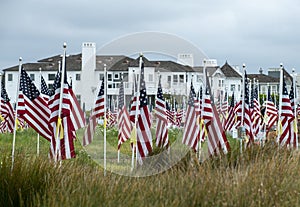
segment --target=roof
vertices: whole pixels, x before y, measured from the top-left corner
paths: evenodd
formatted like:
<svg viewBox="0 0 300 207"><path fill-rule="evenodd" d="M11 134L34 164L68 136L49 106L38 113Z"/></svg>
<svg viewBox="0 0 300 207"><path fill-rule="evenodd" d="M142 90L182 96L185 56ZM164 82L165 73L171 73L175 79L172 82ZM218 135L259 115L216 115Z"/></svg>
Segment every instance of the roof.
<svg viewBox="0 0 300 207"><path fill-rule="evenodd" d="M192 67L188 66L185 66L175 62L171 61L151 61L144 57L143 56L144 66L145 67L155 67L156 72L157 71L164 72L192 72L194 71ZM121 59L109 68L110 71L127 71L128 69L128 67L139 67L139 58L135 59L133 59L129 57L123 56L125 57Z"/></svg>
<svg viewBox="0 0 300 207"><path fill-rule="evenodd" d="M221 67L221 71L223 72L226 77L231 77L242 78L242 76L231 66L227 63L227 60L224 65Z"/></svg>
<svg viewBox="0 0 300 207"><path fill-rule="evenodd" d="M144 63L144 67L156 67L156 63L153 61L149 61L148 59L143 56L142 55L142 59ZM139 67L139 63L140 57L137 58L132 61L130 61L129 66L130 67Z"/></svg>
<svg viewBox="0 0 300 207"><path fill-rule="evenodd" d="M28 71L39 71L40 67L42 71L57 71L59 67L58 64L59 61L61 61L61 56L59 55L55 55L57 56L54 56L43 59L38 60L36 63L26 63L22 64L23 68ZM66 66L69 70L74 71L80 71L81 69L81 54L76 54L78 55L70 55L66 57ZM16 66L10 67L3 70L4 71L17 71L19 70L19 66L17 64Z"/></svg>
<svg viewBox="0 0 300 207"><path fill-rule="evenodd" d="M206 71L208 74L208 76L211 76L216 72L219 67L219 66L214 67L208 66L210 67L206 67ZM201 66L197 66L193 67L193 68L196 73L202 73L203 75L203 68L205 67Z"/></svg>
<svg viewBox="0 0 300 207"><path fill-rule="evenodd" d="M104 71L104 64L106 64L107 71L108 70L116 70L117 68L112 66L116 65L115 64L127 58L129 58L123 55L97 55L96 58L96 71Z"/></svg>
<svg viewBox="0 0 300 207"><path fill-rule="evenodd" d="M58 67L58 62L62 60L62 56L61 55L57 55L49 57L38 60L36 63L25 63L22 65L26 71L39 71L39 67L40 68L44 71L57 71L59 66ZM114 64L122 59L127 58L126 56L122 55L105 55L101 56L96 56L96 69L94 70L104 70L104 64L106 64L108 70L110 70L110 67L114 65ZM73 71L81 71L82 65L82 54L80 53L81 54L71 55L67 55L66 60L66 66L68 70ZM17 71L19 70L19 66L17 64L16 66L10 67L3 70L4 71Z"/></svg>
<svg viewBox="0 0 300 207"><path fill-rule="evenodd" d="M130 63L132 61L133 61L135 60L129 57L123 56L124 57L120 59L112 65L109 69L111 71L127 71Z"/></svg>
<svg viewBox="0 0 300 207"><path fill-rule="evenodd" d="M152 61L155 65L156 63L156 71L166 72L170 71L171 72L194 72L194 69L192 67L184 65L182 65L178 63L171 61Z"/></svg>
<svg viewBox="0 0 300 207"><path fill-rule="evenodd" d="M271 76L269 76L265 74L247 74L247 77L251 79L252 81L255 78L257 80L261 83L279 83L279 78L275 78Z"/></svg>

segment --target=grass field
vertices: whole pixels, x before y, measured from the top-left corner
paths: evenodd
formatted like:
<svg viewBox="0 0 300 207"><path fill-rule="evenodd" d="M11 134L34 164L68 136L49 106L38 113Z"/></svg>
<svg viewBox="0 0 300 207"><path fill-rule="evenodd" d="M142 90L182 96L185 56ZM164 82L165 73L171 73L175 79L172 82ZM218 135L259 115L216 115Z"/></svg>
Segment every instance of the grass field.
<svg viewBox="0 0 300 207"><path fill-rule="evenodd" d="M36 156L36 133L30 130L17 133L15 161L13 171L11 171L11 156L12 134L0 134L0 155L1 159L0 176L0 205L5 206L300 206L300 166L299 151L281 150L274 144L270 143L263 148L256 146L246 149L241 155L236 140L230 140L233 149L228 155L206 160L200 163L193 152L189 152L170 169L152 176L140 177L124 176L108 171L106 176L103 175L103 168L89 156L77 140L76 147L77 158L63 161L60 165L52 162L47 158L49 144L44 140L40 139L40 155ZM108 132L108 142L111 149L116 149L116 143L115 132ZM130 154L130 148L129 144L122 146L122 157ZM116 153L109 150L108 157L115 157ZM111 161L116 164L107 163L112 167L118 168L116 162ZM154 158L152 165L156 164ZM175 133L174 138L179 135Z"/></svg>

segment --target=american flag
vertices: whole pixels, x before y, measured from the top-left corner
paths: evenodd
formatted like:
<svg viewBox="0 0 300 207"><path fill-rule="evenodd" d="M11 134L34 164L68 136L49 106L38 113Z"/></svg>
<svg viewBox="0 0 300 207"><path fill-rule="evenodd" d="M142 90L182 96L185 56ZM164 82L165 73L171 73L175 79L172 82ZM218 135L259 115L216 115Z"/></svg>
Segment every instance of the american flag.
<svg viewBox="0 0 300 207"><path fill-rule="evenodd" d="M151 127L150 112L147 104L148 104L147 98L145 81L144 76L144 64L142 61L141 66L140 87L140 94L139 99L140 103L139 108L139 114L137 124L137 144L139 156L142 158L146 157L148 154L152 152L152 142Z"/></svg>
<svg viewBox="0 0 300 207"><path fill-rule="evenodd" d="M294 90L294 84L292 83L289 95L290 100L292 109L294 112L295 107L295 103Z"/></svg>
<svg viewBox="0 0 300 207"><path fill-rule="evenodd" d="M211 108L210 110L208 104L207 106L207 110L208 112L207 117L209 118L208 113L209 115L212 108L212 118L206 124L207 131L208 137L208 151L211 156L220 154L225 153L225 154L230 150L230 146L228 140L227 140L225 132L221 124L219 116L216 107L211 99ZM211 97L211 91L208 76L206 76L206 81L208 88L208 90ZM207 104L210 102L206 101Z"/></svg>
<svg viewBox="0 0 300 207"><path fill-rule="evenodd" d="M42 97L36 86L34 84L27 73L24 68L21 68L20 80L20 84L18 101L17 106L18 104L18 115L22 118L36 131L42 136L50 142L52 136L52 132L49 128L49 121L51 112L46 101Z"/></svg>
<svg viewBox="0 0 300 207"><path fill-rule="evenodd" d="M169 102L166 101L166 116L169 124L170 122L171 126L175 125L175 124L174 115L175 117L174 110L173 112L170 106Z"/></svg>
<svg viewBox="0 0 300 207"><path fill-rule="evenodd" d="M187 111L186 112L186 119L184 127L183 138L182 143L188 146L194 150L194 151L198 151L198 146L200 135L200 130L198 122L197 115L195 107L195 95L194 88L192 83L191 81L191 86L189 95Z"/></svg>
<svg viewBox="0 0 300 207"><path fill-rule="evenodd" d="M280 132L279 143L281 146L285 146L296 147L296 140L294 134L294 125L293 120L294 122L294 116L288 92L286 86L285 80L283 79L282 99L281 111L280 118L281 130Z"/></svg>
<svg viewBox="0 0 300 207"><path fill-rule="evenodd" d="M47 85L42 75L41 78L41 95L48 104L49 98L52 94L48 87L47 86Z"/></svg>
<svg viewBox="0 0 300 207"><path fill-rule="evenodd" d="M103 117L104 115L105 104L104 89L104 77L103 77L101 86L95 103L95 107L93 111L93 115L97 116L95 117L98 118Z"/></svg>
<svg viewBox="0 0 300 207"><path fill-rule="evenodd" d="M196 99L198 99L195 104L196 109L196 113L199 118L198 118L200 126L200 141L203 142L205 141L205 136L207 136L207 133L206 128L202 114L203 114L202 109L203 111L203 91L201 86L199 91L198 95L199 93L199 98Z"/></svg>
<svg viewBox="0 0 300 207"><path fill-rule="evenodd" d="M132 127L129 114L125 104L124 95L124 83L122 79L119 90L118 105L118 150L120 150L121 145L130 138L130 135Z"/></svg>
<svg viewBox="0 0 300 207"><path fill-rule="evenodd" d="M219 115L222 113L222 106L221 99L221 95L219 92L218 99L218 100L216 104L216 109Z"/></svg>
<svg viewBox="0 0 300 207"><path fill-rule="evenodd" d="M295 107L296 107L295 101L294 88L293 83L292 83L290 91L289 96L291 103L292 111L294 115L293 123L293 127L291 127L289 132L291 136L291 140L295 141L294 142L293 145L295 148L296 146L297 135L296 134L298 129L297 128L297 111L295 115L295 109L296 111Z"/></svg>
<svg viewBox="0 0 300 207"><path fill-rule="evenodd" d="M208 89L207 89L205 93L204 94L203 98L202 109L201 114L203 119L205 123L206 124L212 120L213 116L212 106L210 97Z"/></svg>
<svg viewBox="0 0 300 207"><path fill-rule="evenodd" d="M244 102L244 125L246 133L249 139L249 143L247 144L254 142L254 137L252 129L251 115L250 108L250 104L249 89L249 85L247 75L245 70L245 83Z"/></svg>
<svg viewBox="0 0 300 207"><path fill-rule="evenodd" d="M270 87L269 85L268 90L267 99L264 104L265 108L265 116L264 118L266 126L266 135L267 137L268 133L273 126L278 120L278 111L272 99L270 91Z"/></svg>
<svg viewBox="0 0 300 207"><path fill-rule="evenodd" d="M72 124L74 132L75 131L79 129L84 127L86 124L85 120L85 116L83 110L82 110L78 101L75 94L74 95L73 89L69 87L68 93L69 92L70 103L72 103L72 105L70 107L71 110L70 117Z"/></svg>
<svg viewBox="0 0 300 207"><path fill-rule="evenodd" d="M156 146L161 147L167 147L169 146L168 131L168 122L166 112L166 104L165 100L163 96L161 85L161 79L159 79L157 95L156 99L155 110L157 119L156 124Z"/></svg>
<svg viewBox="0 0 300 207"><path fill-rule="evenodd" d="M234 97L234 93L232 93L232 95L229 107L228 116L225 123L224 130L227 131L233 130L231 129L233 128L235 121L235 115L234 111L235 107L234 102L235 104L234 100L235 102Z"/></svg>
<svg viewBox="0 0 300 207"><path fill-rule="evenodd" d="M64 79L62 87L61 84L61 79L62 71L58 71L57 75L56 75L53 87L54 93L49 99L49 107L51 111L50 122L50 128L52 132L52 136L50 148L51 150L50 152L52 157L56 160L57 159L68 159L76 157L74 145L75 133L73 129L73 125L70 117L72 104L70 100L69 87L67 82L66 71L64 67L64 73L65 78ZM62 96L61 114L59 114L59 101L61 96ZM63 89L62 94L61 93L61 86Z"/></svg>
<svg viewBox="0 0 300 207"><path fill-rule="evenodd" d="M202 98L202 86L197 94L197 97L194 91L195 102L194 105L196 113L198 118L201 116L201 112Z"/></svg>
<svg viewBox="0 0 300 207"><path fill-rule="evenodd" d="M221 110L222 126L224 127L225 125L228 113L228 105L227 96L227 92L226 90L222 104Z"/></svg>
<svg viewBox="0 0 300 207"><path fill-rule="evenodd" d="M242 97L235 105L234 109L235 119L235 128L237 129L242 126Z"/></svg>
<svg viewBox="0 0 300 207"><path fill-rule="evenodd" d="M14 124L14 112L7 93L3 82L2 81L1 88L1 95L0 110L1 116L3 119L3 120L0 127L0 131L3 132L13 132Z"/></svg>
<svg viewBox="0 0 300 207"><path fill-rule="evenodd" d="M252 127L254 136L256 136L259 132L259 131L261 124L261 119L260 104L258 100L258 89L256 85L253 85L251 96L251 105L250 103L251 117Z"/></svg>
<svg viewBox="0 0 300 207"><path fill-rule="evenodd" d="M130 102L130 113L129 111L130 116L130 120L134 125L136 120L136 116L137 118L139 114L138 106L137 108L138 103L137 98L138 96L136 79L134 77L134 83L133 92L132 96L133 95ZM137 113L137 117L136 115Z"/></svg>
<svg viewBox="0 0 300 207"><path fill-rule="evenodd" d="M112 128L110 127L114 127L117 123L117 112L112 111L108 109L106 113L106 123L107 127Z"/></svg>
<svg viewBox="0 0 300 207"><path fill-rule="evenodd" d="M178 108L180 109L177 109L176 116L176 125L177 127L181 127L182 120L184 115L184 110L182 108Z"/></svg>
<svg viewBox="0 0 300 207"><path fill-rule="evenodd" d="M97 124L97 117L98 119L101 115L103 118L104 114L105 101L104 92L104 76L103 79L102 78L100 89L97 96L95 103L95 107L92 111L89 120L89 124L88 124L83 137L83 146L86 146L92 142Z"/></svg>

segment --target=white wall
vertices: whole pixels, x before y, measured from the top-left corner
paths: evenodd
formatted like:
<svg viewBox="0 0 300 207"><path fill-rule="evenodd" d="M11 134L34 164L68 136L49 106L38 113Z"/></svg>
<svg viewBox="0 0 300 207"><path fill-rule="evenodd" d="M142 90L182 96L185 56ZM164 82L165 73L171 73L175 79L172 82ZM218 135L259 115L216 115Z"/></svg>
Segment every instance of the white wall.
<svg viewBox="0 0 300 207"><path fill-rule="evenodd" d="M98 90L96 89L99 84L99 76L97 76L95 71L96 67L96 44L94 43L93 43L86 42L82 43L82 63L81 80L76 83L76 91L74 88L74 90L76 94L81 96L81 106L83 106L83 102L85 104L85 108L86 110L90 110L94 105L94 101L96 96L97 96Z"/></svg>

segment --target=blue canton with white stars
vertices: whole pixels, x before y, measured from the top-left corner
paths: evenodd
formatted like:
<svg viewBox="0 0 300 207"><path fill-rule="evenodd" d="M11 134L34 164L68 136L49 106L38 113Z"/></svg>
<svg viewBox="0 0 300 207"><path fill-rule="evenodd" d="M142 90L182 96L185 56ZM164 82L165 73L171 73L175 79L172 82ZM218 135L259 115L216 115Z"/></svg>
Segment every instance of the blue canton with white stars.
<svg viewBox="0 0 300 207"><path fill-rule="evenodd" d="M25 72L24 68L21 68L20 86L20 91L22 91L24 95L26 95L30 100L34 100L36 98L40 95L40 93L37 88L33 83L26 71Z"/></svg>

